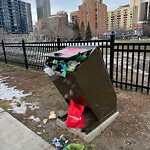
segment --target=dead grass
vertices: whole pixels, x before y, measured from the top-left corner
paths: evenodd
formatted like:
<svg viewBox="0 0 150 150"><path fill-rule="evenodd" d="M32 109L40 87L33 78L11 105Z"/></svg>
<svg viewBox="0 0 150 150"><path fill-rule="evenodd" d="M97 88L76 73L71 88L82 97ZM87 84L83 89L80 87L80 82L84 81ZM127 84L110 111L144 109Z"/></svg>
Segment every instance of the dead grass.
<svg viewBox="0 0 150 150"><path fill-rule="evenodd" d="M27 102L32 103L36 102L40 108L34 111L28 110L25 115L21 115L15 114L10 112L13 116L19 120L29 128L35 132L35 133L39 132L41 133L41 137L51 144L51 140L55 137L59 137L61 134L65 134L67 138L68 138L70 142L79 143L85 143L83 140L67 131L62 129L56 125L56 120L49 120L47 124L43 125L43 120L48 117L50 111L55 111L57 115L59 110L63 108L68 108L65 102L60 94L46 74L45 75L42 71L32 70L31 69L27 70L22 67L14 65L10 65L2 63L0 63L0 76L5 76L3 77L10 76L5 80L11 86L15 86L19 89L25 91L25 93L32 92L32 95L22 99ZM131 150L135 149L138 150L145 150L150 149L150 95L146 95L139 93L117 89L115 89L118 98L117 103L120 114L118 118L105 130L96 138L90 144L94 145L95 150L121 150L119 149L127 150ZM10 107L9 101L0 101L0 106L6 110ZM39 117L41 121L38 123L34 123L27 118L33 115Z"/></svg>

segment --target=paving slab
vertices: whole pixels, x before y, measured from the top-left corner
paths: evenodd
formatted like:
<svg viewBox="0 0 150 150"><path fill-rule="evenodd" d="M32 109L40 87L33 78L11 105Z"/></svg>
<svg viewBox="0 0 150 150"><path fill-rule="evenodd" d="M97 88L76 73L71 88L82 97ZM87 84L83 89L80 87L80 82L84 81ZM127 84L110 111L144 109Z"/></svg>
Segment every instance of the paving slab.
<svg viewBox="0 0 150 150"><path fill-rule="evenodd" d="M55 150L55 148L50 145L50 144L45 141L39 136L29 129L16 119L12 116L6 112L2 112L2 109L0 109L0 145L0 150Z"/></svg>

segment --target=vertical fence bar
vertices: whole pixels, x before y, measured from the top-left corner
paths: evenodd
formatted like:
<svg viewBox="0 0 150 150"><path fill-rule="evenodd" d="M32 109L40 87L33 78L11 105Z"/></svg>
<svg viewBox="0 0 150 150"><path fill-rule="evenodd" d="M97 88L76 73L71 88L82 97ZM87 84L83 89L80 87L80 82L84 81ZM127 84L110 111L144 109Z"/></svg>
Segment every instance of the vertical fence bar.
<svg viewBox="0 0 150 150"><path fill-rule="evenodd" d="M141 91L143 94L143 87L144 89L143 85L144 87L144 82L145 72L145 68L146 54L146 45L144 46L144 50L143 63L143 68L142 79L142 83L141 87L142 86Z"/></svg>
<svg viewBox="0 0 150 150"><path fill-rule="evenodd" d="M150 91L149 87L150 89L150 60L149 63L149 70L148 79L147 90L147 94L149 94L149 89Z"/></svg>
<svg viewBox="0 0 150 150"><path fill-rule="evenodd" d="M127 47L127 52L126 65L126 76L125 85L125 89L127 89L128 76L128 69L129 57L129 43Z"/></svg>
<svg viewBox="0 0 150 150"><path fill-rule="evenodd" d="M138 52L137 65L136 78L136 91L138 91L138 87L139 75L139 71L140 57L140 43L138 46Z"/></svg>
<svg viewBox="0 0 150 150"><path fill-rule="evenodd" d="M124 55L124 51L122 51L122 55L121 64L121 83L120 88L122 89L123 76L123 67ZM124 50L124 45L122 45L122 50Z"/></svg>
<svg viewBox="0 0 150 150"><path fill-rule="evenodd" d="M119 55L118 48L119 50L119 45L117 45L117 51L116 64L116 89L118 86L118 76L119 64Z"/></svg>
<svg viewBox="0 0 150 150"><path fill-rule="evenodd" d="M114 58L114 44L115 36L112 31L111 39L111 43L109 44L111 44L110 48L111 46L110 53L110 78L113 83L113 72Z"/></svg>
<svg viewBox="0 0 150 150"><path fill-rule="evenodd" d="M26 52L25 43L23 39L22 41L22 45L24 57L24 61L26 69L28 69L28 64Z"/></svg>
<svg viewBox="0 0 150 150"><path fill-rule="evenodd" d="M102 56L104 59L104 55L103 57L104 53L103 55L104 51L104 44L103 43L105 42L102 42L102 49L101 47L102 51Z"/></svg>
<svg viewBox="0 0 150 150"><path fill-rule="evenodd" d="M108 56L107 58L108 50L108 46L106 41L106 48L105 53L106 59L105 57L106 63L106 68L108 68L108 64L107 60Z"/></svg>
<svg viewBox="0 0 150 150"><path fill-rule="evenodd" d="M4 41L2 39L2 46L4 57L5 62L7 65L7 59L6 54Z"/></svg>
<svg viewBox="0 0 150 150"><path fill-rule="evenodd" d="M133 75L134 62L134 55L135 45L133 45L132 57L132 61L131 72L131 82L130 89L131 91L133 87L132 83L133 85L133 79L134 73Z"/></svg>
<svg viewBox="0 0 150 150"><path fill-rule="evenodd" d="M58 35L57 40L57 45L59 51L60 49L60 39Z"/></svg>

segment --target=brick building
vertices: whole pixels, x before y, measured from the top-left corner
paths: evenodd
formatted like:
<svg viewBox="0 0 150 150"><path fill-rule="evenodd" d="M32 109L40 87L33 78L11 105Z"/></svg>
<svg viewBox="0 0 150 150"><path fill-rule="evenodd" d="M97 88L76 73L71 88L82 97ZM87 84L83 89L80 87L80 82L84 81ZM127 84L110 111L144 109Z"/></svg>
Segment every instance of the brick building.
<svg viewBox="0 0 150 150"><path fill-rule="evenodd" d="M76 20L78 24L80 24L79 13L79 11L75 11L71 13L71 20L74 25L76 22Z"/></svg>
<svg viewBox="0 0 150 150"><path fill-rule="evenodd" d="M79 18L79 26L83 21L85 26L85 28L88 24L88 22L89 22L91 30L92 30L93 36L97 36L106 32L107 30L107 6L104 4L103 4L102 0L84 0L82 4L78 7L79 9L80 10L76 12L76 16L75 18L75 15L72 15L72 20L78 20L76 19ZM77 16L78 12L79 13L79 17L78 18ZM75 14L75 13L71 13L74 14Z"/></svg>

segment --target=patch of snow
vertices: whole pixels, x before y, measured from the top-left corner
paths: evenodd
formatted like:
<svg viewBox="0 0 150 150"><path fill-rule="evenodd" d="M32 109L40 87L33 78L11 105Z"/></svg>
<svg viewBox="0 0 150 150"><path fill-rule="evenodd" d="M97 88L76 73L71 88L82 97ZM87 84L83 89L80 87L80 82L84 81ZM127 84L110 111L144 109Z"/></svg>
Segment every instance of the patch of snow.
<svg viewBox="0 0 150 150"><path fill-rule="evenodd" d="M27 106L31 104L25 102L25 101L22 102L20 102L20 106L18 106L18 103L14 103L16 102L11 103L12 109L8 109L8 110L12 110L13 113L21 114L25 114L27 110Z"/></svg>
<svg viewBox="0 0 150 150"><path fill-rule="evenodd" d="M17 87L10 87L9 88L8 83L4 83L6 78L7 78L9 77L4 77L0 76L0 100L3 100L12 101L11 105L12 107L12 109L8 109L8 110L12 110L13 113L21 114L25 114L27 109L27 106L30 105L31 105L31 104L24 102L26 101L21 101L21 98L24 97L31 95L33 94L31 92L26 94L25 95L23 90L19 90L15 88Z"/></svg>
<svg viewBox="0 0 150 150"><path fill-rule="evenodd" d="M16 99L18 101L23 97L25 97L31 95L32 95L32 93L24 94L24 91L23 90L19 90L15 89L17 87L8 87L8 84L4 83L3 84L4 80L2 79L0 79L0 100L11 100Z"/></svg>

